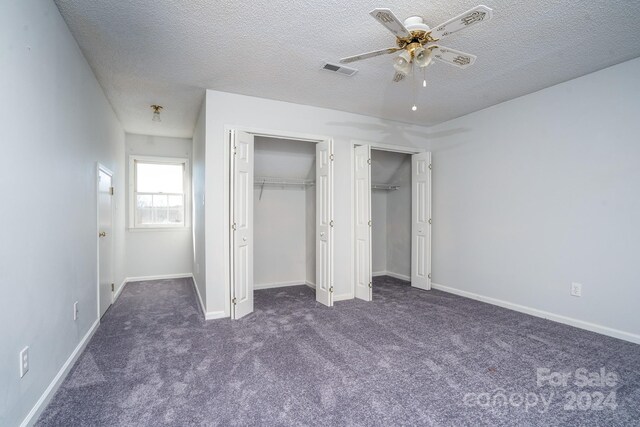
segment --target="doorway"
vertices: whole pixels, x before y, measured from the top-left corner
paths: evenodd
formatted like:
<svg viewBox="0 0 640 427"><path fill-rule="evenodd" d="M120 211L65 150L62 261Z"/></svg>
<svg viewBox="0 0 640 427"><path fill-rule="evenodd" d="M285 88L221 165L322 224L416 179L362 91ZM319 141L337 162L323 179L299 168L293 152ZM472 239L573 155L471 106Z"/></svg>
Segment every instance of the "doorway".
<svg viewBox="0 0 640 427"><path fill-rule="evenodd" d="M410 282L412 287L429 290L431 286L431 170L430 153L423 150L379 144L354 144L354 163L353 167L354 183L354 285L356 298L371 301L373 297L373 279L374 273L393 277Z"/></svg>
<svg viewBox="0 0 640 427"><path fill-rule="evenodd" d="M112 303L113 299L113 191L113 187L112 183L113 175L111 171L98 163L97 174L97 198L98 260L98 270L97 274L98 280L98 318L102 317Z"/></svg>
<svg viewBox="0 0 640 427"><path fill-rule="evenodd" d="M292 248L277 247L277 251L294 258L298 255L304 255L304 279L301 284L315 285L315 297L318 302L329 307L333 305L333 145L330 139L309 137L304 135L266 133L235 129L229 131L229 216L230 220L229 239L229 276L230 314L232 319L239 319L253 311L254 301L253 295L254 289L288 284L293 267L288 262L293 259L283 259L275 265L268 260L274 253L268 253L265 247L276 244L286 244ZM287 216L292 214L287 209L286 203L294 203L297 198L315 209L311 234L300 229L301 236L287 229ZM313 153L306 176L291 176L291 169L299 169L309 162L308 153ZM275 188L290 190L294 187L303 188L305 194L282 193L272 193ZM301 241L305 242L305 253L293 255L291 249ZM256 143L259 147L258 154L261 164L256 175ZM289 220L303 220L307 227L309 214L304 212L301 217ZM260 176L265 167L265 160L271 176ZM265 215L270 218L272 229L265 228ZM302 149L299 144L311 145L310 150ZM261 203L263 197L271 196L268 202ZM314 242L313 248L309 248L309 242ZM296 148L286 150L287 145ZM309 199L314 194L313 204ZM256 238L261 239L256 247ZM270 235L271 241L264 242ZM315 260L308 260L311 255ZM309 273L314 268L315 274ZM277 276L283 279L273 279Z"/></svg>

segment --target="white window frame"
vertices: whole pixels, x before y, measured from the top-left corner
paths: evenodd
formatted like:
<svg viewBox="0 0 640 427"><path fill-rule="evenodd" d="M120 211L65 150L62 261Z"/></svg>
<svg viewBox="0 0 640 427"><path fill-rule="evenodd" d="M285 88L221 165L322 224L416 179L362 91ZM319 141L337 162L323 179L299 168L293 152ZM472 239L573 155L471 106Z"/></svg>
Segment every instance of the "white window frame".
<svg viewBox="0 0 640 427"><path fill-rule="evenodd" d="M173 229L183 230L191 228L191 194L190 190L191 186L191 172L188 158L179 158L169 157L151 156L129 155L129 229L134 230ZM136 224L136 201L137 189L136 162L157 164L178 165L183 165L184 223L183 225L162 224L140 225Z"/></svg>

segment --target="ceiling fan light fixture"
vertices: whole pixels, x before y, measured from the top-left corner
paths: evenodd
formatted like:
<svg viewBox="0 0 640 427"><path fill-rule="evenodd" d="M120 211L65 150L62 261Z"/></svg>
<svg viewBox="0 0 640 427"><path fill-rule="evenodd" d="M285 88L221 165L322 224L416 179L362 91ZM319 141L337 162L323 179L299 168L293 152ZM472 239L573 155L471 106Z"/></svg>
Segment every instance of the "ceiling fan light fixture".
<svg viewBox="0 0 640 427"><path fill-rule="evenodd" d="M411 54L405 50L396 58L395 62L394 67L396 71L404 75L408 75L411 70Z"/></svg>
<svg viewBox="0 0 640 427"><path fill-rule="evenodd" d="M158 105L152 105L150 106L153 111L152 121L155 122L161 122L160 112L163 108L162 106Z"/></svg>
<svg viewBox="0 0 640 427"><path fill-rule="evenodd" d="M417 65L422 68L426 67L430 64L432 59L431 57L432 53L430 49L426 49L422 47L419 47L414 50L414 56L416 64Z"/></svg>

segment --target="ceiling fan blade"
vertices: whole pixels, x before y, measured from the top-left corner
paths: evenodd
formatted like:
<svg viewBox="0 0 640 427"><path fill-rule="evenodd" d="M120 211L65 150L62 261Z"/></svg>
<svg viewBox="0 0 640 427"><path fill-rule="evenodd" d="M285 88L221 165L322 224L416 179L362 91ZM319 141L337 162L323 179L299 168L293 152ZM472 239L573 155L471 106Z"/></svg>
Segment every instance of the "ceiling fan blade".
<svg viewBox="0 0 640 427"><path fill-rule="evenodd" d="M377 8L368 13L371 15L371 16L384 26L397 37L403 38L411 35L404 25L393 13L390 9L382 8Z"/></svg>
<svg viewBox="0 0 640 427"><path fill-rule="evenodd" d="M403 80L403 79L407 76L401 73L397 72L394 74L393 81L394 82L399 82Z"/></svg>
<svg viewBox="0 0 640 427"><path fill-rule="evenodd" d="M463 69L473 65L477 57L474 55L466 53L449 48L437 46L433 50L433 58L440 61Z"/></svg>
<svg viewBox="0 0 640 427"><path fill-rule="evenodd" d="M439 40L463 29L482 22L489 21L492 17L492 9L483 5L479 5L432 29L430 33L433 39Z"/></svg>
<svg viewBox="0 0 640 427"><path fill-rule="evenodd" d="M339 63L348 63L366 59L386 54L390 54L401 50L401 48L386 48L388 49L383 49L375 51L360 54L340 59Z"/></svg>

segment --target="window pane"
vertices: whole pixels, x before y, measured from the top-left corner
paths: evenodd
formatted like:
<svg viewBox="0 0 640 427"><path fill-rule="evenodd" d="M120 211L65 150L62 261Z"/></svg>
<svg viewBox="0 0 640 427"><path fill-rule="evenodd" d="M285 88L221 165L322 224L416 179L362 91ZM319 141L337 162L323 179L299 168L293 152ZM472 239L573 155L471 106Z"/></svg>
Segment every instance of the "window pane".
<svg viewBox="0 0 640 427"><path fill-rule="evenodd" d="M150 193L183 193L184 189L183 182L183 164L157 164L136 162L137 192Z"/></svg>
<svg viewBox="0 0 640 427"><path fill-rule="evenodd" d="M166 207L167 205L167 200L168 196L164 195L153 195L153 206L156 207Z"/></svg>
<svg viewBox="0 0 640 427"><path fill-rule="evenodd" d="M151 207L152 205L152 196L150 195L138 195L137 198L137 207L141 208L142 207Z"/></svg>
<svg viewBox="0 0 640 427"><path fill-rule="evenodd" d="M183 205L183 196L169 196L168 199L168 206L171 207L182 207Z"/></svg>

